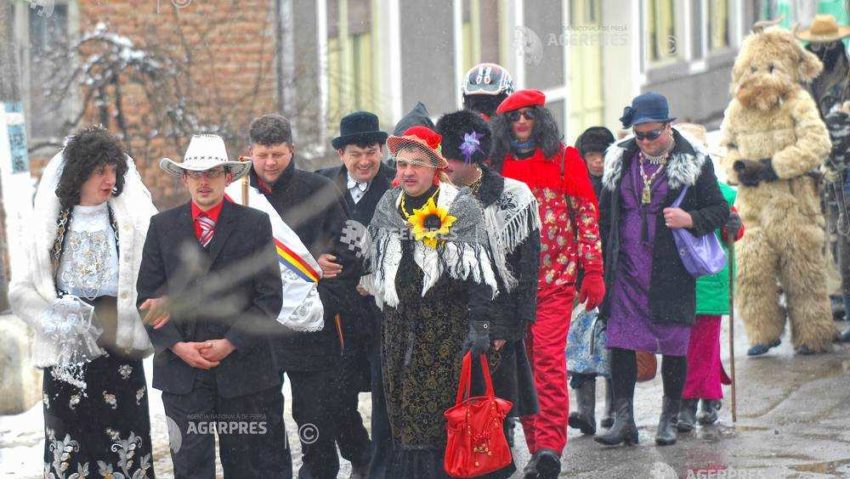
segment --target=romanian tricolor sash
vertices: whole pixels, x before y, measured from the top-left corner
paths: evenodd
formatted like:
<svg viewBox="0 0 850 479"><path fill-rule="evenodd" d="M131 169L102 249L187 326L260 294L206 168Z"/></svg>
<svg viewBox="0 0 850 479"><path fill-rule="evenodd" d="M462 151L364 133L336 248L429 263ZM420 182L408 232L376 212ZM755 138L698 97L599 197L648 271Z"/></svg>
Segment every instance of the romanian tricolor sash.
<svg viewBox="0 0 850 479"><path fill-rule="evenodd" d="M248 187L248 206L264 212L269 216L283 284L283 299L282 308L277 321L290 330L297 332L313 332L321 330L324 326L323 317L323 308L317 289L317 284L321 277L321 268L296 234L282 219L265 196L257 188ZM227 189L227 195L234 200L243 198L242 182L234 182ZM241 201L233 201L241 205Z"/></svg>

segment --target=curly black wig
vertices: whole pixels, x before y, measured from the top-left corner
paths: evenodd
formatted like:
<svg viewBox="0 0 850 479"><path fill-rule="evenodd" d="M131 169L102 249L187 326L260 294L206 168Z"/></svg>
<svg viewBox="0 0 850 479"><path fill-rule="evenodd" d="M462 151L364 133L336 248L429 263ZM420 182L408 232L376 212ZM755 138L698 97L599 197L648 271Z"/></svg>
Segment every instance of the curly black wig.
<svg viewBox="0 0 850 479"><path fill-rule="evenodd" d="M56 190L56 194L63 209L71 208L79 203L82 186L99 167L107 165L114 165L116 169L116 181L114 189L114 197L120 195L124 186L124 178L128 168L125 154L118 140L105 129L98 126L93 126L80 131L69 138L63 151L64 166Z"/></svg>
<svg viewBox="0 0 850 479"><path fill-rule="evenodd" d="M531 138L535 143L537 147L541 148L547 159L561 150L561 137L557 124L547 108L540 106L533 106L529 108L533 112L535 120ZM493 136L493 144L490 158L492 165L497 171L501 171L501 165L506 156L511 152L511 142L514 138L512 128L512 123L508 118L507 113L495 115L490 123Z"/></svg>

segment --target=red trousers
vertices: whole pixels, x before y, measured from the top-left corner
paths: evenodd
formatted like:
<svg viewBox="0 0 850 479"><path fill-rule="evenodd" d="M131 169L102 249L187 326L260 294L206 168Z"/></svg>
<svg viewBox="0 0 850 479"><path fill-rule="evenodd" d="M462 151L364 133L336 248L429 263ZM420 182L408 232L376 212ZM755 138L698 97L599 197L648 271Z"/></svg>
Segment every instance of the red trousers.
<svg viewBox="0 0 850 479"><path fill-rule="evenodd" d="M732 384L723 367L720 356L720 346L721 316L697 315L691 331L687 360L687 375L682 395L682 399L706 399L715 400L724 398L721 384Z"/></svg>
<svg viewBox="0 0 850 479"><path fill-rule="evenodd" d="M569 398L567 390L567 378L565 350L575 294L575 289L571 286L540 289L538 296L536 322L530 326L526 340L527 352L532 367L535 385L539 400L539 413L521 418L528 448L532 454L541 449L550 449L560 456L567 442L567 425L569 413Z"/></svg>

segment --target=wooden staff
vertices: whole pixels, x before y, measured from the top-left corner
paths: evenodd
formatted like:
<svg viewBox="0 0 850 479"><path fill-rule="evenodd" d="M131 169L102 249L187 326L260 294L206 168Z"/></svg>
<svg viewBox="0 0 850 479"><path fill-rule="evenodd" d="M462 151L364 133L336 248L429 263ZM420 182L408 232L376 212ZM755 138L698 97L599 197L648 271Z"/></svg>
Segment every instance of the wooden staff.
<svg viewBox="0 0 850 479"><path fill-rule="evenodd" d="M245 174L242 179L242 202L243 206L248 206L249 202L248 199L250 183L250 174ZM243 155L239 157L239 161L246 162L250 162L252 158Z"/></svg>
<svg viewBox="0 0 850 479"><path fill-rule="evenodd" d="M730 308L729 317L729 342L730 358L731 380L731 408L733 423L737 422L736 384L735 353L734 346L734 301L735 279L735 240L737 235L737 231L731 231L727 230L727 238L729 257L729 280L730 284L729 291Z"/></svg>

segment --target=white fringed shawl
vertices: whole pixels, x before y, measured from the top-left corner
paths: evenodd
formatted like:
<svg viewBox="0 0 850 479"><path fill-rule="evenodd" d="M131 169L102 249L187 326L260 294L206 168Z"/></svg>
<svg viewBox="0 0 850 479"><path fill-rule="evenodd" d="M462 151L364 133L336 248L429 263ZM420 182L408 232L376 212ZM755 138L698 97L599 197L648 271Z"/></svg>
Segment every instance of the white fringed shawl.
<svg viewBox="0 0 850 479"><path fill-rule="evenodd" d="M448 209L449 213L457 218L447 238L434 250L417 241L414 247L414 261L424 273L422 296L445 274L454 279L472 281L490 286L494 298L498 290L484 217L479 202L465 190L460 191L452 185L441 183L437 206ZM395 188L387 191L380 201L369 227L371 238L371 248L368 256L371 273L362 278L361 285L375 297L377 305L383 309L384 304L394 307L398 306L399 299L396 287L396 276L402 256L402 238L412 238L410 231L398 211L401 197L401 188Z"/></svg>

